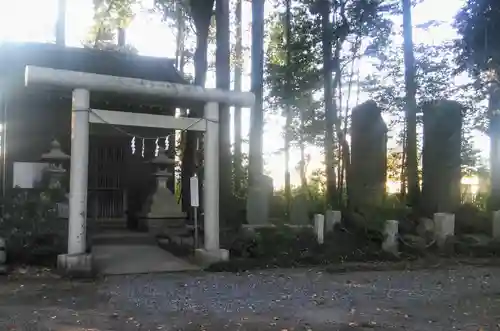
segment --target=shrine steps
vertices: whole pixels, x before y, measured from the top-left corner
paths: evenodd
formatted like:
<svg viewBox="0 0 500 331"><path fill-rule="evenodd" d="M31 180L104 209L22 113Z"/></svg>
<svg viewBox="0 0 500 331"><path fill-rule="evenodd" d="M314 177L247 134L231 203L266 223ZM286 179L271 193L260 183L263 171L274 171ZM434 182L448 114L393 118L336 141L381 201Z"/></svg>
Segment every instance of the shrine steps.
<svg viewBox="0 0 500 331"><path fill-rule="evenodd" d="M157 244L156 238L148 233L140 232L134 232L125 230L121 231L114 231L108 230L96 234L92 236L91 243L93 245L132 245L130 246L139 245L151 245L156 246Z"/></svg>

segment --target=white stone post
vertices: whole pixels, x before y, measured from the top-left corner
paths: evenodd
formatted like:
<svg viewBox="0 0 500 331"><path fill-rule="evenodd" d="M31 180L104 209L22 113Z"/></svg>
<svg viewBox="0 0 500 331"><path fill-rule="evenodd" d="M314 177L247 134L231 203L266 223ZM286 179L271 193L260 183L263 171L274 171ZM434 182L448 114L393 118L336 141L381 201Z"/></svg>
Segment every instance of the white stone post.
<svg viewBox="0 0 500 331"><path fill-rule="evenodd" d="M206 122L206 129L204 141L204 230L204 244L206 252L213 252L217 254L219 247L219 144L218 140L219 122L219 112L218 103L210 102L205 105L204 111Z"/></svg>
<svg viewBox="0 0 500 331"><path fill-rule="evenodd" d="M394 254L398 254L398 240L399 226L399 222L396 220L387 220L384 227L384 234L385 238L382 244L382 249L387 252Z"/></svg>
<svg viewBox="0 0 500 331"><path fill-rule="evenodd" d="M492 237L495 239L499 239L500 237L500 211L495 211L493 212L492 223Z"/></svg>
<svg viewBox="0 0 500 331"><path fill-rule="evenodd" d="M341 222L341 211L335 210L327 210L325 214L325 231L326 233L331 232L334 230L336 224L340 224Z"/></svg>
<svg viewBox="0 0 500 331"><path fill-rule="evenodd" d="M435 233L435 239L437 244L439 248L443 248L445 244L448 237L454 236L455 226L455 215L448 213L434 213Z"/></svg>
<svg viewBox="0 0 500 331"><path fill-rule="evenodd" d="M84 254L86 250L86 228L87 206L88 166L89 132L89 108L90 94L88 90L84 89L75 89L73 93L72 103L71 148L70 188L69 201L69 217L68 254Z"/></svg>
<svg viewBox="0 0 500 331"><path fill-rule="evenodd" d="M319 244L323 244L324 242L325 222L325 220L324 215L320 214L315 214L314 217L314 231L317 238L317 240Z"/></svg>

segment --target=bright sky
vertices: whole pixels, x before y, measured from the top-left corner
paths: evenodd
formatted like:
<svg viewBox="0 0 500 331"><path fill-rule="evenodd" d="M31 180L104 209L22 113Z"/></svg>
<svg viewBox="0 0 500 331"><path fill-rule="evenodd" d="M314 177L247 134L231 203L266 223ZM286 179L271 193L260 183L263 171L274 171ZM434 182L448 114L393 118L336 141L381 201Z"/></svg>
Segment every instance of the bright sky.
<svg viewBox="0 0 500 331"><path fill-rule="evenodd" d="M57 12L57 0L0 0L0 41L24 41L53 42ZM175 45L175 35L161 20L159 16L144 12L140 12L127 30L127 42L134 45L142 55L147 55L165 57L174 57ZM283 170L284 161L282 153L275 153L283 147L283 140L281 136L283 119L279 117L268 117L265 129L264 146L266 169L274 179L275 188L283 186L284 179ZM66 25L67 46L79 46L89 30L93 15L92 0L68 0ZM414 26L431 20L435 20L449 23L462 4L464 0L447 0L445 6L443 0L426 0L414 9L413 14ZM439 43L455 36L453 29L449 26L433 28L426 32L414 30L414 38L416 43ZM323 159L319 150L312 148L309 151L313 160L309 166L310 171L320 167ZM292 182L298 184L299 180L295 167L299 160L299 152L293 151L291 156ZM249 127L249 110L245 108L243 115L243 135L247 134ZM370 64L361 62L361 73L371 71ZM243 15L243 26L248 26L251 19L250 15ZM214 86L214 75L209 75L207 81L208 86ZM248 78L243 81L243 89L248 90L251 86ZM479 136L477 143L481 145L487 144L487 139ZM250 4L245 1L244 13L251 13ZM245 69L248 73L250 69L249 57L246 57ZM249 44L249 36L248 31L244 37L244 44ZM366 99L367 95L362 94L360 99ZM395 24L402 23L400 18Z"/></svg>

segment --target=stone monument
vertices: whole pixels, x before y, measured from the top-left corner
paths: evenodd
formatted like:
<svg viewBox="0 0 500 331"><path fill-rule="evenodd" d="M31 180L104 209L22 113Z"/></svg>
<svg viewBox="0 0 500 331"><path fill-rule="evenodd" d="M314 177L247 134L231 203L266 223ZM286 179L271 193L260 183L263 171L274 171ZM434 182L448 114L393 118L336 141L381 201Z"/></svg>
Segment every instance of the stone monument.
<svg viewBox="0 0 500 331"><path fill-rule="evenodd" d="M423 108L423 121L424 125L423 136L422 167L422 206L426 215L431 215L437 212L442 213L453 213L460 204L461 196L460 184L461 180L461 148L462 108L461 104L453 101L443 100L426 103Z"/></svg>
<svg viewBox="0 0 500 331"><path fill-rule="evenodd" d="M150 162L157 167L154 174L156 181L155 189L151 195L147 198L140 216L141 223L143 223L150 233L156 235L164 233L168 233L169 229L185 225L186 216L181 207L177 202L175 195L167 186L167 181L173 174L166 169L171 167L176 161L167 156L165 149L160 148L158 156Z"/></svg>
<svg viewBox="0 0 500 331"><path fill-rule="evenodd" d="M256 179L254 184L249 187L246 205L246 218L249 225L265 225L269 224L269 206L273 193L273 182L271 177L264 175L259 175Z"/></svg>
<svg viewBox="0 0 500 331"><path fill-rule="evenodd" d="M309 214L309 202L307 197L303 194L299 194L292 198L290 209L290 221L291 225L296 225L300 226L307 225L311 225Z"/></svg>
<svg viewBox="0 0 500 331"><path fill-rule="evenodd" d="M351 164L349 169L347 178L349 190L352 193L349 198L354 208L361 209L379 205L382 201L385 195L387 159L387 127L381 115L381 110L374 101L368 101L352 109L351 136Z"/></svg>

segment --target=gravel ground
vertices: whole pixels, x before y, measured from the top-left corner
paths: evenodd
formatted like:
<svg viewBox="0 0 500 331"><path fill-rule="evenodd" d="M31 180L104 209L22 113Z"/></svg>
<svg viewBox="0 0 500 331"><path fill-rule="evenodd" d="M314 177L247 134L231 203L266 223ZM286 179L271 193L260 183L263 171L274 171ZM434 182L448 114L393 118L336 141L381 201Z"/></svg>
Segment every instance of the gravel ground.
<svg viewBox="0 0 500 331"><path fill-rule="evenodd" d="M461 267L454 270L367 272L329 274L314 270L277 270L239 274L207 273L145 275L130 277L112 277L96 282L76 282L44 277L21 278L14 280L0 279L0 330L80 331L183 330L280 330L427 330L500 330L500 268Z"/></svg>

